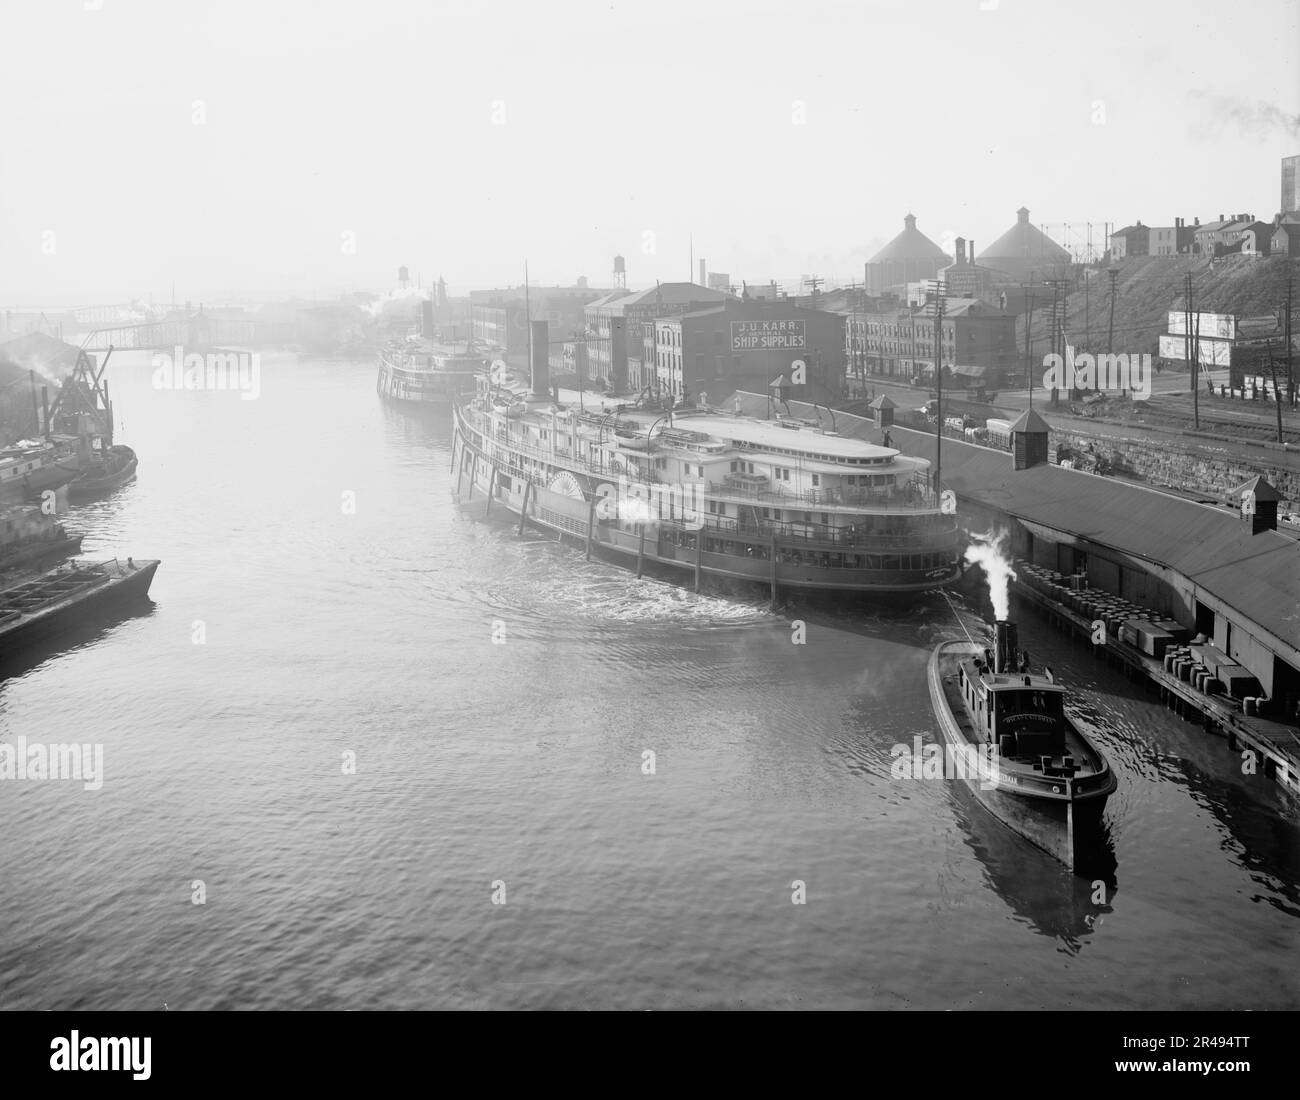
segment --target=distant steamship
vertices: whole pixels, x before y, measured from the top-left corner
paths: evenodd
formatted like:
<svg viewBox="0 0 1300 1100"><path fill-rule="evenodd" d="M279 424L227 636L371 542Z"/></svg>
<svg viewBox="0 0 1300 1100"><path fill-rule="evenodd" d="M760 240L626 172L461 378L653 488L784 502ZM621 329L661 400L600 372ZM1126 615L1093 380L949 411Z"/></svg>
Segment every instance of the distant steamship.
<svg viewBox="0 0 1300 1100"><path fill-rule="evenodd" d="M946 585L959 577L957 516L945 510L929 478L929 462L793 418L740 416L708 407L672 408L562 391L560 401L550 396L544 321L536 335L531 388L479 375L475 396L455 406L452 468L455 492L462 501L482 499L488 512L497 505L537 527L570 536L637 569L652 561L692 576L697 590L703 577L739 579L769 586L774 600L779 589L814 589L854 593L918 592Z"/></svg>

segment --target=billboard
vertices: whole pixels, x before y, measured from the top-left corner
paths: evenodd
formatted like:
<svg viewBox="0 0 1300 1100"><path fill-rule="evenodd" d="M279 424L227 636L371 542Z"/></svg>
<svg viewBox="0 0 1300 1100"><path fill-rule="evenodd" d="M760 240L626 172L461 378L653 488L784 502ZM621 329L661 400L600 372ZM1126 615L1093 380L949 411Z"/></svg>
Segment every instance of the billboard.
<svg viewBox="0 0 1300 1100"><path fill-rule="evenodd" d="M707 285L709 289L718 290L724 292L729 292L730 284L730 277L727 273L715 272L709 272Z"/></svg>
<svg viewBox="0 0 1300 1100"><path fill-rule="evenodd" d="M1203 331L1200 339L1195 341L1199 351L1199 360L1202 366L1227 367L1231 365L1232 344L1223 340L1212 340L1206 339ZM1186 336L1182 335L1161 335L1159 339L1159 356L1164 359L1182 361L1188 357Z"/></svg>
<svg viewBox="0 0 1300 1100"><path fill-rule="evenodd" d="M779 350L804 350L807 346L804 320L753 320L731 322L731 348L732 352Z"/></svg>
<svg viewBox="0 0 1300 1100"><path fill-rule="evenodd" d="M1192 316L1192 334L1198 334L1198 318L1199 318L1199 336L1231 340L1236 338L1236 320L1235 315L1205 312L1194 312ZM1186 335L1186 314L1182 311L1172 309L1169 313L1168 333L1178 335Z"/></svg>

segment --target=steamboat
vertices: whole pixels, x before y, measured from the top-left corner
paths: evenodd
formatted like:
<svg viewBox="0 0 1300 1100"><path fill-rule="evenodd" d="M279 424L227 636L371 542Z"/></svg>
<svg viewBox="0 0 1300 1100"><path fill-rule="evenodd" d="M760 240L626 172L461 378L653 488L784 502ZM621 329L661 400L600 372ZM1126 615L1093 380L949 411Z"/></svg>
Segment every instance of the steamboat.
<svg viewBox="0 0 1300 1100"><path fill-rule="evenodd" d="M448 408L458 397L474 394L476 376L487 366L487 359L469 344L460 351L441 346L421 337L414 337L379 350L376 390L384 400L403 406Z"/></svg>
<svg viewBox="0 0 1300 1100"><path fill-rule="evenodd" d="M929 479L929 462L793 418L743 416L708 407L667 407L563 390L551 397L543 366L534 359L533 388L480 375L474 397L455 405L452 468L456 495L463 501L484 500L486 512L498 505L528 524L582 541L588 556L596 549L641 573L647 563L657 563L693 580L697 591L704 577L726 578L769 586L774 603L780 589L815 589L849 593L916 593L949 584L959 577L957 516L943 506Z"/></svg>
<svg viewBox="0 0 1300 1100"><path fill-rule="evenodd" d="M1072 871L1092 863L1103 850L1101 819L1106 800L1117 787L1117 780L1100 750L1072 723L1064 711L1064 689L1050 675L1031 674L1027 654L1017 654L1017 632L1013 622L999 619L995 627L995 649L983 649L973 641L945 641L934 648L928 667L929 694L947 747L955 753L988 752L989 767L964 778L980 804L1012 830L1063 862Z"/></svg>

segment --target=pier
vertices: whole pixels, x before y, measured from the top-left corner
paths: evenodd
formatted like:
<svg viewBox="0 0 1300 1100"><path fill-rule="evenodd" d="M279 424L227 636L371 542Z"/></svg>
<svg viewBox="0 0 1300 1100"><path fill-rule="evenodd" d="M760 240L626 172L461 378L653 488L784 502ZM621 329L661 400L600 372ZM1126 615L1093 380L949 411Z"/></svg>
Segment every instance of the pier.
<svg viewBox="0 0 1300 1100"><path fill-rule="evenodd" d="M1120 626L1137 618L1159 623L1157 612L1115 600L1110 595L1078 585L1078 579L1018 560L1012 588L1056 628L1091 645L1094 656L1160 696L1162 702L1186 720L1198 723L1209 733L1224 737L1230 750L1250 750L1260 763L1261 771L1295 795L1300 795L1300 738L1293 727L1245 711L1251 697L1240 699L1222 693L1222 685L1212 676L1195 674L1200 665L1187 652L1191 647L1171 644L1159 657L1148 654L1124 639ZM1099 622L1106 626L1102 640L1094 640ZM1079 609L1072 608L1064 601L1073 598Z"/></svg>

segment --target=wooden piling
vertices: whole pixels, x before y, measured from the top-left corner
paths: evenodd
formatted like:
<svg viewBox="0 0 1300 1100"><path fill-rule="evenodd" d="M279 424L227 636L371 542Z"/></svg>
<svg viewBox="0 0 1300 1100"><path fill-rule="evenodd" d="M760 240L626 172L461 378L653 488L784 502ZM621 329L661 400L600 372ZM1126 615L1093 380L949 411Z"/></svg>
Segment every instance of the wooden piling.
<svg viewBox="0 0 1300 1100"><path fill-rule="evenodd" d="M644 522L638 524L638 530L639 534L636 575L638 579L642 577L644 556L645 526Z"/></svg>
<svg viewBox="0 0 1300 1100"><path fill-rule="evenodd" d="M702 526L696 531L695 544L694 583L694 590L698 593L701 587L702 565L701 556L704 537L704 530Z"/></svg>
<svg viewBox="0 0 1300 1100"><path fill-rule="evenodd" d="M525 491L520 513L520 517L517 534L521 539L524 532L529 500L531 491L531 480L526 480L525 485Z"/></svg>
<svg viewBox="0 0 1300 1100"><path fill-rule="evenodd" d="M490 514L492 503L497 491L498 468L494 463L491 469L490 481L488 489L487 501L485 511L485 518Z"/></svg>
<svg viewBox="0 0 1300 1100"><path fill-rule="evenodd" d="M770 585L771 589L770 602L773 608L777 607L778 597L777 566L778 562L777 555L777 537L773 531L770 542Z"/></svg>
<svg viewBox="0 0 1300 1100"><path fill-rule="evenodd" d="M597 505L597 497L593 495L589 503L589 509L588 513L585 552L586 560L590 560L594 533L595 519L595 512Z"/></svg>

